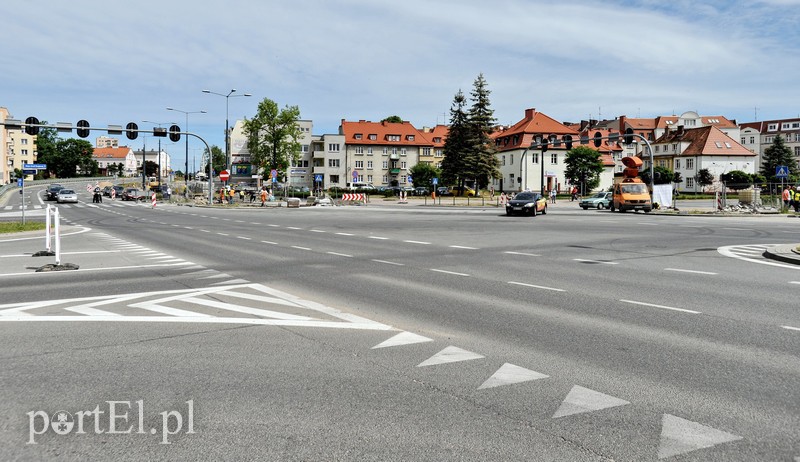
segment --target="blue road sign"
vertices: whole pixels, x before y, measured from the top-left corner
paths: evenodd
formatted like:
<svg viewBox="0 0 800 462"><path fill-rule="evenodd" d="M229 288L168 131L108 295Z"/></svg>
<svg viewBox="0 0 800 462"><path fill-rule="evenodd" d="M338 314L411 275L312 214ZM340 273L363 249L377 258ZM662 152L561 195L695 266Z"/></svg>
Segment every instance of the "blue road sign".
<svg viewBox="0 0 800 462"><path fill-rule="evenodd" d="M18 187L22 187L23 185L23 181L25 181L21 178L18 178L17 181L17 185Z"/></svg>
<svg viewBox="0 0 800 462"><path fill-rule="evenodd" d="M774 175L778 178L787 178L789 174L789 170L788 166L776 166L776 175Z"/></svg>
<svg viewBox="0 0 800 462"><path fill-rule="evenodd" d="M316 175L315 176L315 182L322 182L323 180L323 175L319 174L318 174Z"/></svg>
<svg viewBox="0 0 800 462"><path fill-rule="evenodd" d="M23 172L24 175L36 175L38 171L39 170L31 169L24 169Z"/></svg>
<svg viewBox="0 0 800 462"><path fill-rule="evenodd" d="M23 169L46 169L48 165L39 163L32 164L28 164L27 163L23 164Z"/></svg>
<svg viewBox="0 0 800 462"><path fill-rule="evenodd" d="M438 178L433 178L432 180L432 184L435 185L439 184L438 183Z"/></svg>
<svg viewBox="0 0 800 462"><path fill-rule="evenodd" d="M359 174L357 170L354 170L352 173L352 177L354 182L357 182L359 177Z"/></svg>

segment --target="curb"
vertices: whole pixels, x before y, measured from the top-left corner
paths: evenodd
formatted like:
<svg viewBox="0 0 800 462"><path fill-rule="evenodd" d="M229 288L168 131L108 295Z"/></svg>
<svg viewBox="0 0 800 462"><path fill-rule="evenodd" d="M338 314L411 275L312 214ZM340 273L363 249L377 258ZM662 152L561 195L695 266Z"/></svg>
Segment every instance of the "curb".
<svg viewBox="0 0 800 462"><path fill-rule="evenodd" d="M790 264L800 265L800 254L795 250L800 244L790 244L786 245L781 245L765 250L763 256L766 258Z"/></svg>

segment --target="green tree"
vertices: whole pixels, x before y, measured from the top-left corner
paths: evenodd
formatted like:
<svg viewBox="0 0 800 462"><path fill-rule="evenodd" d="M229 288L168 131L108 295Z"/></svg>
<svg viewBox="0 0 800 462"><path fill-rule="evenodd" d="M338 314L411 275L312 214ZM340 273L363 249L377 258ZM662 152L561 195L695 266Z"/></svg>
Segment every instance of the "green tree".
<svg viewBox="0 0 800 462"><path fill-rule="evenodd" d="M704 192L705 187L714 183L715 177L710 173L709 169L705 168L699 170L695 178L697 184L701 186L702 192Z"/></svg>
<svg viewBox="0 0 800 462"><path fill-rule="evenodd" d="M51 139L45 140L43 144L39 144L40 137L37 137L37 161L47 164L48 170L59 178L68 178L77 176L77 172L79 168L83 175L91 175L96 174L97 168L97 164L92 158L93 152L93 148L90 142L73 138L65 139L57 139L54 144L50 144ZM39 132L41 137L42 131Z"/></svg>
<svg viewBox="0 0 800 462"><path fill-rule="evenodd" d="M600 183L600 175L604 170L600 152L587 146L577 146L566 152L565 163L565 176L571 184L580 184L582 193L585 193L595 189Z"/></svg>
<svg viewBox="0 0 800 462"><path fill-rule="evenodd" d="M300 145L299 140L301 133L298 121L301 114L298 106L286 106L279 111L277 103L266 98L259 104L256 116L252 119L245 118L243 131L248 141L248 148L251 158L251 163L257 167L257 171L264 173L272 169L284 172L288 169L290 163L294 162L300 151Z"/></svg>
<svg viewBox="0 0 800 462"><path fill-rule="evenodd" d="M146 167L145 176L157 176L158 170L158 165L155 161L147 160L145 163Z"/></svg>
<svg viewBox="0 0 800 462"><path fill-rule="evenodd" d="M394 123L403 123L403 119L396 115L392 115L382 120L381 122Z"/></svg>
<svg viewBox="0 0 800 462"><path fill-rule="evenodd" d="M668 168L663 166L658 165L653 168L655 179L654 184L668 184L674 182L675 178L675 174L672 170ZM640 176L643 182L649 185L650 183L650 171L646 169L640 172Z"/></svg>
<svg viewBox="0 0 800 462"><path fill-rule="evenodd" d="M37 136L36 142L37 150L37 162L47 164L48 168L46 171L41 171L45 179L50 177L55 171L55 163L58 156L57 145L59 140L56 128L41 128ZM41 124L47 124L47 121L42 121Z"/></svg>
<svg viewBox="0 0 800 462"><path fill-rule="evenodd" d="M489 137L493 131L496 120L493 115L493 111L490 106L489 94L491 93L481 72L474 83L471 98L472 104L468 116L468 124L470 128L470 144L465 161L466 165L466 175L475 180L475 187L476 191L487 186L491 178L496 178L500 176L499 167L499 160L496 155L495 145Z"/></svg>
<svg viewBox="0 0 800 462"><path fill-rule="evenodd" d="M111 163L107 165L107 175L116 175L118 171L118 167L117 164Z"/></svg>
<svg viewBox="0 0 800 462"><path fill-rule="evenodd" d="M212 164L213 168L217 175L218 173L225 169L226 165L226 158L225 154L222 149L215 145L211 145ZM205 149L204 152L203 157L206 161L204 164L203 169L207 176L211 176L208 166L207 161L209 155L208 149Z"/></svg>
<svg viewBox="0 0 800 462"><path fill-rule="evenodd" d="M798 165L789 147L785 145L783 137L776 135L771 145L764 150L762 163L760 172L771 182L780 184L781 180L775 176L777 166L788 166L790 174L798 172Z"/></svg>
<svg viewBox="0 0 800 462"><path fill-rule="evenodd" d="M466 98L460 89L455 96L450 111L450 124L448 134L443 149L444 157L442 161L441 172L441 180L440 185L445 186L461 184L461 180L466 177L465 160L466 153L469 151L469 127L467 114L465 110L466 104Z"/></svg>
<svg viewBox="0 0 800 462"><path fill-rule="evenodd" d="M439 178L441 174L440 170L431 164L424 162L420 162L408 170L413 179L413 185L416 187L426 187L430 190L433 190L433 178Z"/></svg>
<svg viewBox="0 0 800 462"><path fill-rule="evenodd" d="M750 187L752 184L752 175L740 170L735 170L733 171L722 174L720 178L726 187L736 191Z"/></svg>

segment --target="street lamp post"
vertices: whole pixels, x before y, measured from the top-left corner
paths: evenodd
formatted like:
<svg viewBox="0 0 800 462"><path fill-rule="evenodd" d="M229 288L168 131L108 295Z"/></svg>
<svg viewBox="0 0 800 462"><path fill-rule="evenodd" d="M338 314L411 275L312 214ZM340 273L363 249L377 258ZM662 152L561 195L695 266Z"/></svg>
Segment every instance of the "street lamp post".
<svg viewBox="0 0 800 462"><path fill-rule="evenodd" d="M229 98L233 96L234 97L248 97L253 95L246 93L237 95L233 95L237 90L232 88L227 94L219 93L208 90L202 90L203 93L213 94L215 95L222 96L226 98L226 116L225 139L226 161L226 169L231 169L230 141L229 114Z"/></svg>
<svg viewBox="0 0 800 462"><path fill-rule="evenodd" d="M189 132L189 114L202 113L204 114L208 112L204 110L194 111L185 111L170 107L165 108L170 111L174 111L179 112L185 114L186 121L186 125L184 131ZM188 178L189 180L188 171L189 171L188 164L188 135L185 138L185 166L184 177L187 189L188 187Z"/></svg>
<svg viewBox="0 0 800 462"><path fill-rule="evenodd" d="M159 137L158 144L158 157L157 161L158 167L158 176L157 174L159 187L160 190L162 186L161 169L161 137ZM174 122L155 122L147 120L143 120L142 123L151 123L157 125L160 129L162 125L174 125ZM143 169L144 171L146 166L143 163Z"/></svg>

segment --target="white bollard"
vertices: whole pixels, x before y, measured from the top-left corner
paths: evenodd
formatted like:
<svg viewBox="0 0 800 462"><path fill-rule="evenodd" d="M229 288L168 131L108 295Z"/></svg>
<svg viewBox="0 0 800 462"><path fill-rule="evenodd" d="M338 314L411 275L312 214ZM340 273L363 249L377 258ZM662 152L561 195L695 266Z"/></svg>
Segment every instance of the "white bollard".
<svg viewBox="0 0 800 462"><path fill-rule="evenodd" d="M60 265L60 221L59 212L57 207L55 207L54 217L55 241L55 263L57 266Z"/></svg>
<svg viewBox="0 0 800 462"><path fill-rule="evenodd" d="M46 216L46 243L45 247L47 252L51 252L51 205L47 203Z"/></svg>

